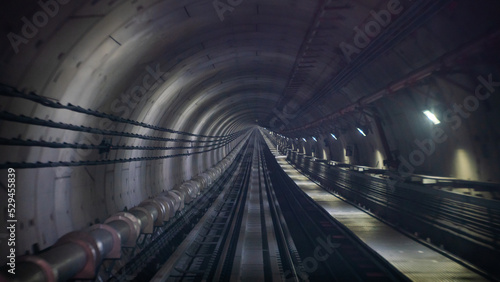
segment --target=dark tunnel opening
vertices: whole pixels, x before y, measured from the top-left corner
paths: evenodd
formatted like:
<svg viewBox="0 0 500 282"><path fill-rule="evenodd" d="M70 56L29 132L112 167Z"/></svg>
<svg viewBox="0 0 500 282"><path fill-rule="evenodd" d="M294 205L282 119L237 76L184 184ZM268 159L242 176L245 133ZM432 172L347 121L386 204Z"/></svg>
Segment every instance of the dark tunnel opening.
<svg viewBox="0 0 500 282"><path fill-rule="evenodd" d="M283 281L450 280L500 280L496 264L500 259L500 140L500 88L500 2L493 0L265 0L110 0L106 1L26 0L3 2L0 80L0 260L2 281L55 281L78 280L110 281L221 280Z"/></svg>

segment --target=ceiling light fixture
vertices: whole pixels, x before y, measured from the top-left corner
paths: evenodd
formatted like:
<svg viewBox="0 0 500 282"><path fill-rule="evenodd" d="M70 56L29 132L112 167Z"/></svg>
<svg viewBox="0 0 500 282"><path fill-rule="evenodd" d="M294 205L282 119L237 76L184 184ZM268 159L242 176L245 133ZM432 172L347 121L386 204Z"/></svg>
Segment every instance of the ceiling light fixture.
<svg viewBox="0 0 500 282"><path fill-rule="evenodd" d="M366 135L363 131L362 129L358 128L357 129L363 136L367 136Z"/></svg>
<svg viewBox="0 0 500 282"><path fill-rule="evenodd" d="M428 110L422 112L427 116L427 118L430 120L435 124L439 124L440 122L434 114Z"/></svg>

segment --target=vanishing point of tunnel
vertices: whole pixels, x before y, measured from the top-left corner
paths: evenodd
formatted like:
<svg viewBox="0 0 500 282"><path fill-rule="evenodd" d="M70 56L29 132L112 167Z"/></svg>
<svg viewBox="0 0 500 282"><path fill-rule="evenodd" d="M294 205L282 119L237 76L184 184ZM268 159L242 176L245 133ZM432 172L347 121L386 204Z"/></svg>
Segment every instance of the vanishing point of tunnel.
<svg viewBox="0 0 500 282"><path fill-rule="evenodd" d="M0 281L500 281L500 1L492 0L6 0L1 3L0 85Z"/></svg>

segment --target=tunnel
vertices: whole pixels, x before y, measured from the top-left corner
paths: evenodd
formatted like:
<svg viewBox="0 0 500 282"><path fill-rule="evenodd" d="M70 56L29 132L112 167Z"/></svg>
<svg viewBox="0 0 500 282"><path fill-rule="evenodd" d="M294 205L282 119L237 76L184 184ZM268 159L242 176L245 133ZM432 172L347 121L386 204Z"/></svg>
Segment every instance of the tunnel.
<svg viewBox="0 0 500 282"><path fill-rule="evenodd" d="M0 281L496 281L500 280L500 16L500 2L493 0L228 0L23 0L2 2L2 28L0 82Z"/></svg>

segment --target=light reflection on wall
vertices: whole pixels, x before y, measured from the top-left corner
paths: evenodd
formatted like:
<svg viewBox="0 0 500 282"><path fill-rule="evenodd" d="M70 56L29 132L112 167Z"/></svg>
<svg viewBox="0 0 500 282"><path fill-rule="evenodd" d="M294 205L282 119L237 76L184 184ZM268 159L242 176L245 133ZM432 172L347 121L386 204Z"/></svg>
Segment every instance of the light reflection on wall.
<svg viewBox="0 0 500 282"><path fill-rule="evenodd" d="M344 147L343 150L343 157L344 161L343 162L347 164L351 164L350 157L348 156L347 155L346 147Z"/></svg>
<svg viewBox="0 0 500 282"><path fill-rule="evenodd" d="M467 151L463 149L458 149L455 154L453 176L460 179L471 180L479 180L476 167L471 155Z"/></svg>
<svg viewBox="0 0 500 282"><path fill-rule="evenodd" d="M375 150L375 155L374 166L378 168L383 168L383 163L384 157L380 151L379 150Z"/></svg>

